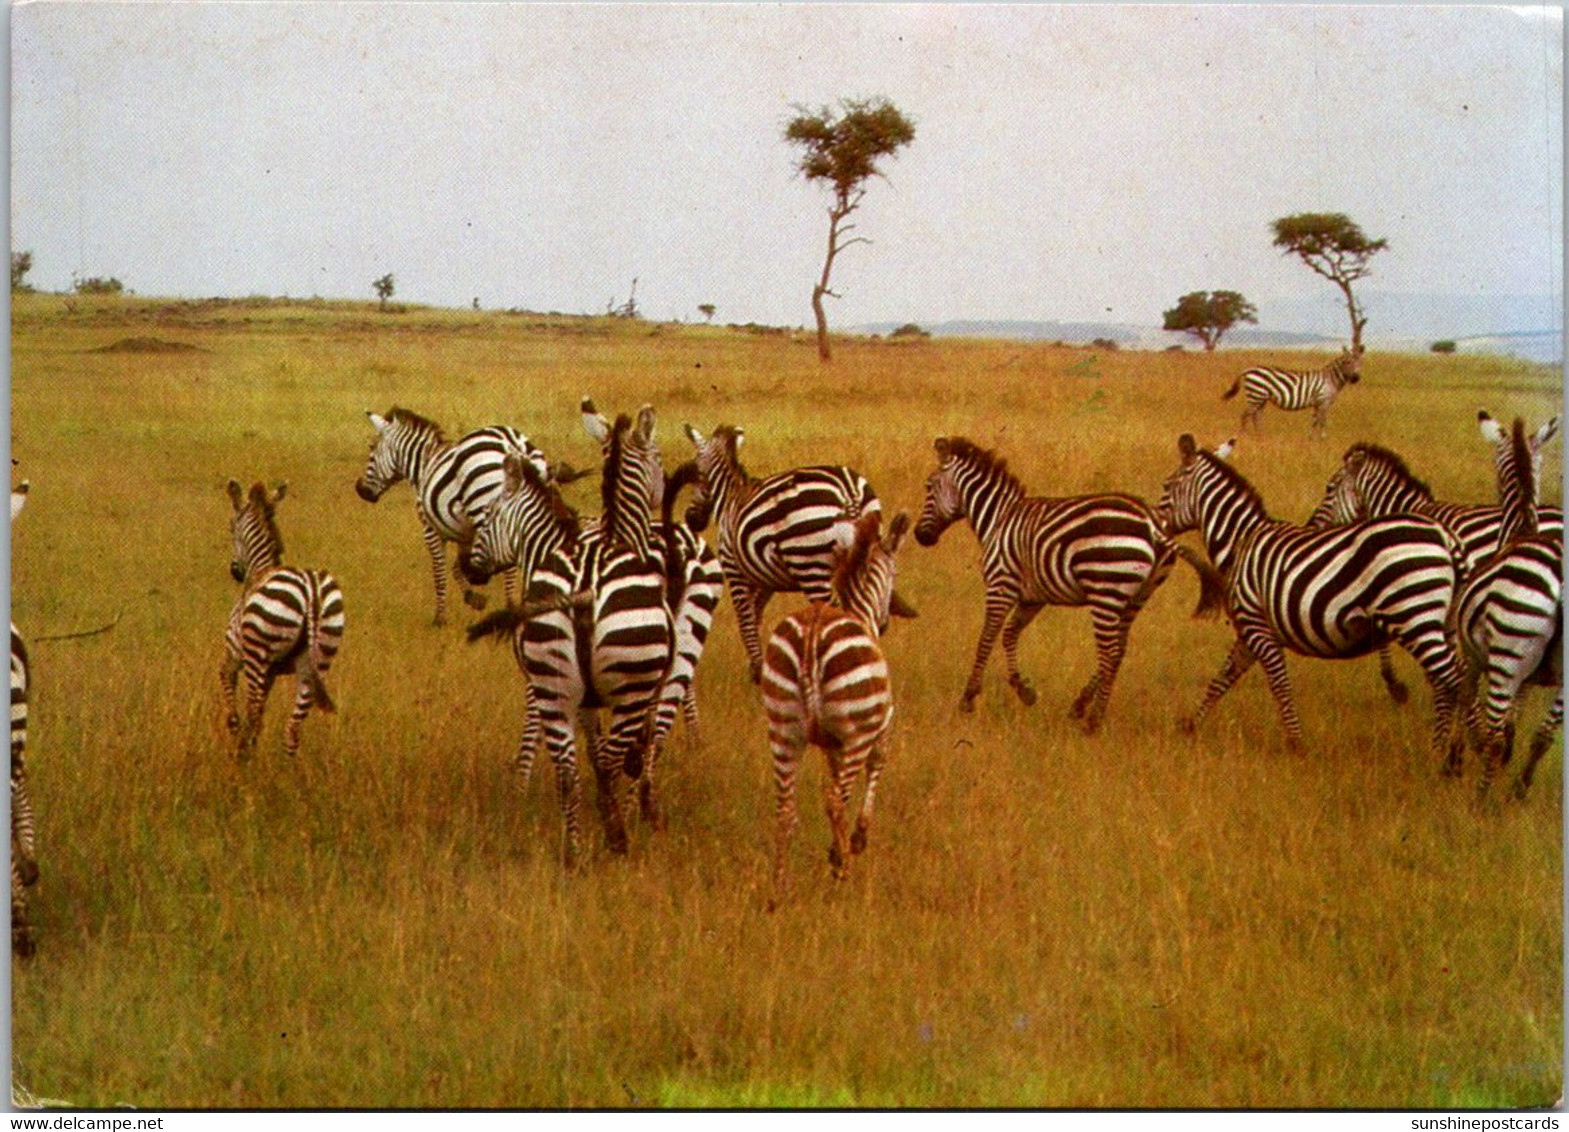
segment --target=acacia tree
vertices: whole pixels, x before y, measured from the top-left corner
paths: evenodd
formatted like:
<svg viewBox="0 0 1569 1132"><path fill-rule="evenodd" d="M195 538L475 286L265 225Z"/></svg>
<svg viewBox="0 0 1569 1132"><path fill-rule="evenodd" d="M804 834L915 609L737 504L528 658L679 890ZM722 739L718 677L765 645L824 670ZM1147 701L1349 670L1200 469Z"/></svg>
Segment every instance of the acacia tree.
<svg viewBox="0 0 1569 1132"><path fill-rule="evenodd" d="M812 114L799 106L784 130L785 141L802 149L796 169L809 181L823 182L833 193L828 209L830 222L827 249L821 275L812 292L812 304L817 326L819 357L824 364L831 359L823 297L839 297L829 288L832 269L837 255L851 244L871 242L860 236L847 236L856 226L845 222L861 204L869 178L882 175L878 163L915 139L914 124L885 97L868 100L841 100L838 112L825 107Z"/></svg>
<svg viewBox="0 0 1569 1132"><path fill-rule="evenodd" d="M1182 296L1175 307L1163 312L1165 330L1183 332L1201 340L1206 351L1213 351L1223 334L1238 322L1257 323L1257 309L1237 291L1197 291Z"/></svg>
<svg viewBox="0 0 1569 1132"><path fill-rule="evenodd" d="M1370 240L1347 215L1339 213L1303 213L1277 219L1272 222L1274 245L1297 257L1316 273L1336 284L1344 296L1352 329L1352 349L1355 354L1362 352L1362 333L1367 320L1353 292L1351 283L1370 274L1369 259L1389 246L1386 239Z"/></svg>
<svg viewBox="0 0 1569 1132"><path fill-rule="evenodd" d="M385 310L388 302L395 292L395 282L393 273L389 273L373 281L372 287L378 297L381 310Z"/></svg>
<svg viewBox="0 0 1569 1132"><path fill-rule="evenodd" d="M11 257L11 282L10 291L15 292L29 292L34 289L25 283L25 276L30 271L32 264L32 256L30 251L25 250L20 252L12 252Z"/></svg>

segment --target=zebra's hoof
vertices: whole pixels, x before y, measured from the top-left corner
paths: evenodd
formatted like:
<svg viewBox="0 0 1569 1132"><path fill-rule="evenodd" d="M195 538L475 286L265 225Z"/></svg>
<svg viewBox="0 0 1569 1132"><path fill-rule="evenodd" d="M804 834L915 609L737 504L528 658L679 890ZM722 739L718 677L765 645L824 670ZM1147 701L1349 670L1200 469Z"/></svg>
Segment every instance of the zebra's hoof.
<svg viewBox="0 0 1569 1132"><path fill-rule="evenodd" d="M487 598L482 594L472 591L466 591L463 596L464 603L476 611L481 611L485 609L487 604Z"/></svg>
<svg viewBox="0 0 1569 1132"><path fill-rule="evenodd" d="M836 878L842 875L846 862L837 845L830 845L828 849L828 861L834 872Z"/></svg>
<svg viewBox="0 0 1569 1132"><path fill-rule="evenodd" d="M32 886L36 884L39 878L39 869L36 861L29 859L24 859L16 863L17 876L24 886Z"/></svg>
<svg viewBox="0 0 1569 1132"><path fill-rule="evenodd" d="M629 752L623 759L623 773L627 778L635 780L641 777L644 769L644 755L640 752Z"/></svg>
<svg viewBox="0 0 1569 1132"><path fill-rule="evenodd" d="M1441 772L1442 776L1448 778L1457 778L1462 774L1463 766L1461 760L1455 758L1451 758L1446 760L1442 767Z"/></svg>
<svg viewBox="0 0 1569 1132"><path fill-rule="evenodd" d="M853 831L850 842L850 848L852 855L858 855L864 852L866 848L868 839L867 829L862 828L858 828Z"/></svg>
<svg viewBox="0 0 1569 1132"><path fill-rule="evenodd" d="M976 695L968 693L961 698L959 706L959 712L966 714L973 714L975 710L975 703Z"/></svg>
<svg viewBox="0 0 1569 1132"><path fill-rule="evenodd" d="M1393 702L1398 705L1403 705L1407 703L1409 699L1409 691L1406 685L1397 681L1389 683L1388 688L1389 695Z"/></svg>
<svg viewBox="0 0 1569 1132"><path fill-rule="evenodd" d="M444 627L447 623L447 619L444 613L438 613L433 617L432 626L438 628Z"/></svg>
<svg viewBox="0 0 1569 1132"><path fill-rule="evenodd" d="M1081 720L1081 729L1083 734L1087 736L1093 736L1099 731L1102 721L1100 716L1087 716Z"/></svg>
<svg viewBox="0 0 1569 1132"><path fill-rule="evenodd" d="M225 722L226 729L232 733L237 731L239 727L239 718L237 714L231 713L226 717Z"/></svg>
<svg viewBox="0 0 1569 1132"><path fill-rule="evenodd" d="M29 929L28 928L13 929L13 950L17 956L24 960L32 958L36 951L36 943Z"/></svg>
<svg viewBox="0 0 1569 1132"><path fill-rule="evenodd" d="M1196 730L1196 721L1191 717L1183 717L1178 720L1177 726L1180 733L1190 736L1195 734Z"/></svg>
<svg viewBox="0 0 1569 1132"><path fill-rule="evenodd" d="M1028 681L1021 678L1013 683L1014 690L1022 704L1027 707L1032 707L1036 704L1038 697L1036 691Z"/></svg>
<svg viewBox="0 0 1569 1132"><path fill-rule="evenodd" d="M1523 779L1516 781L1512 789L1512 795L1515 800L1523 802L1527 797L1530 787L1530 782Z"/></svg>

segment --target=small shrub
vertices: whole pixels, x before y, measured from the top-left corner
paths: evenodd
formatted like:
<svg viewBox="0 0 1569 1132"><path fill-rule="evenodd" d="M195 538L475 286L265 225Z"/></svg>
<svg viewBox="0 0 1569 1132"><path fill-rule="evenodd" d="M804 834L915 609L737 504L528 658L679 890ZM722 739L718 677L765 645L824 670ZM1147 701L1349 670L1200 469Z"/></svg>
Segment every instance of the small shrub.
<svg viewBox="0 0 1569 1132"><path fill-rule="evenodd" d="M124 284L116 277L89 277L75 280L73 288L77 294L121 294L124 290Z"/></svg>
<svg viewBox="0 0 1569 1132"><path fill-rule="evenodd" d="M1114 339L1102 337L1098 337L1092 340L1091 345L1094 347L1109 351L1116 351L1119 347L1118 342Z"/></svg>
<svg viewBox="0 0 1569 1132"><path fill-rule="evenodd" d="M930 332L926 331L914 322L904 324L890 332L889 337L893 339L909 338L918 339L930 338Z"/></svg>
<svg viewBox="0 0 1569 1132"><path fill-rule="evenodd" d="M1452 354L1456 352L1457 345L1454 340L1440 340L1432 343L1430 348L1431 352L1442 354Z"/></svg>

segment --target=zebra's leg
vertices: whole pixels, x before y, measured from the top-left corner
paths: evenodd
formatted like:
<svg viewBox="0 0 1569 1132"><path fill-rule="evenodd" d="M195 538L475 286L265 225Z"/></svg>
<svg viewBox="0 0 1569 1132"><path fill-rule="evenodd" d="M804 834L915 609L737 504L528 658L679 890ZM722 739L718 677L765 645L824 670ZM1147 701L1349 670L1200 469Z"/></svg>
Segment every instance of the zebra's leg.
<svg viewBox="0 0 1569 1132"><path fill-rule="evenodd" d="M514 566L506 569L503 575L504 594L506 603L509 608L517 608L520 603L521 581L521 573L518 567Z"/></svg>
<svg viewBox="0 0 1569 1132"><path fill-rule="evenodd" d="M459 567L459 563L464 555L470 548L469 544L462 544L460 548L460 553L454 556L451 569L451 574L460 587L465 605L474 610L481 611L485 609L488 603L486 595L471 586Z"/></svg>
<svg viewBox="0 0 1569 1132"><path fill-rule="evenodd" d="M1112 689L1125 653L1127 639L1131 625L1131 618L1122 610L1112 610L1098 606L1092 609L1092 623L1097 649L1097 672L1075 701L1072 711L1073 717L1081 718L1085 734L1094 734L1102 722Z"/></svg>
<svg viewBox="0 0 1569 1132"><path fill-rule="evenodd" d="M1303 748L1301 723L1294 701L1283 649L1269 632L1261 628L1254 628L1248 633L1247 646L1264 669L1270 690L1275 700L1286 733L1288 749L1299 754Z"/></svg>
<svg viewBox="0 0 1569 1132"><path fill-rule="evenodd" d="M789 887L786 863L788 851L799 822L796 799L796 786L801 758L805 748L804 732L796 721L770 719L769 734L775 790L775 823L772 893L767 907L771 912L788 896Z"/></svg>
<svg viewBox="0 0 1569 1132"><path fill-rule="evenodd" d="M874 809L876 788L884 765L886 748L884 739L880 738L867 753L865 765L866 769L866 786L856 824L850 840L850 850L852 854L861 854L866 848Z"/></svg>
<svg viewBox="0 0 1569 1132"><path fill-rule="evenodd" d="M1328 402L1319 402L1314 404L1314 409L1311 430L1315 438L1323 438L1327 431L1327 422Z"/></svg>
<svg viewBox="0 0 1569 1132"><path fill-rule="evenodd" d="M528 682L525 673L525 724L521 740L513 762L513 767L519 790L526 791L530 781L536 753L541 745L543 735L540 717L531 686Z"/></svg>
<svg viewBox="0 0 1569 1132"><path fill-rule="evenodd" d="M1199 707L1192 716L1179 721L1179 728L1186 733L1194 733L1208 713L1257 659L1242 638L1238 637L1234 643L1221 670L1212 680Z"/></svg>
<svg viewBox="0 0 1569 1132"><path fill-rule="evenodd" d="M13 950L19 958L28 959L36 952L36 943L28 913L28 901L14 857L11 872L12 891L11 898L11 931Z"/></svg>
<svg viewBox="0 0 1569 1132"><path fill-rule="evenodd" d="M446 625L447 586L445 544L439 533L433 528L421 512L422 537L431 560L436 599L433 624L439 626Z"/></svg>
<svg viewBox="0 0 1569 1132"><path fill-rule="evenodd" d="M1403 705L1408 701L1409 691L1406 685L1400 680L1393 667L1392 660L1392 652L1389 644L1385 643L1379 647L1380 674L1391 698L1397 704Z"/></svg>
<svg viewBox="0 0 1569 1132"><path fill-rule="evenodd" d="M852 753L849 749L838 751L828 749L828 773L823 777L822 790L825 810L832 835L827 857L835 880L844 880L847 875L850 852L847 813L851 788L859 760L852 762Z"/></svg>
<svg viewBox="0 0 1569 1132"><path fill-rule="evenodd" d="M1246 432L1251 429L1261 431L1260 420L1262 412L1268 401L1255 401L1250 399L1247 406L1242 415L1238 431Z"/></svg>
<svg viewBox="0 0 1569 1132"><path fill-rule="evenodd" d="M12 755L11 788L11 917L13 950L23 959L33 956L36 947L33 930L28 913L28 899L25 889L38 881L32 807L27 787L25 764L20 750L14 745Z"/></svg>
<svg viewBox="0 0 1569 1132"><path fill-rule="evenodd" d="M974 711L974 702L981 690L983 673L998 635L1009 612L1015 608L1017 599L1011 594L999 592L987 594L985 618L972 669L961 698L960 711L967 713Z"/></svg>
<svg viewBox="0 0 1569 1132"><path fill-rule="evenodd" d="M1395 631L1395 639L1421 666L1432 690L1434 705L1433 742L1435 753L1441 756L1445 775L1460 774L1467 731L1463 724L1465 690L1472 678L1468 669L1463 669L1444 624L1444 614L1440 612L1426 618L1403 625ZM1490 675L1486 682L1493 683Z"/></svg>
<svg viewBox="0 0 1569 1132"><path fill-rule="evenodd" d="M727 575L731 596L743 642L749 661L750 682L757 684L761 682L762 654L759 627L762 610L772 593L755 589L750 583L733 575Z"/></svg>
<svg viewBox="0 0 1569 1132"><path fill-rule="evenodd" d="M1563 717L1563 697L1561 687L1546 718L1533 736L1529 753L1521 774L1514 787L1514 796L1522 801L1529 791L1537 764L1552 746L1562 725Z"/></svg>
<svg viewBox="0 0 1569 1132"><path fill-rule="evenodd" d="M232 734L238 731L240 723L236 694L236 684L243 665L242 656L226 644L225 655L219 674L226 729Z"/></svg>
<svg viewBox="0 0 1569 1132"><path fill-rule="evenodd" d="M1002 641L1009 683L1025 706L1033 706L1037 701L1037 694L1031 682L1024 678L1019 670L1017 655L1018 642L1023 632L1043 608L1043 604L1021 604L1014 607L1003 630Z"/></svg>
<svg viewBox="0 0 1569 1132"><path fill-rule="evenodd" d="M593 753L593 764L596 781L596 802L608 847L612 853L625 854L628 850L628 841L621 801L621 782L627 751L634 745L646 741L645 711L628 713L618 707L613 716L609 735L601 734L597 711L591 708L580 711L580 722L585 734L585 744Z"/></svg>
<svg viewBox="0 0 1569 1132"><path fill-rule="evenodd" d="M270 671L265 661L252 661L248 657L244 667L246 691L246 702L244 716L240 724L236 754L241 761L248 759L253 752L261 726L266 701L275 677Z"/></svg>
<svg viewBox="0 0 1569 1132"><path fill-rule="evenodd" d="M302 725L314 701L312 686L306 679L298 678L295 699L291 714L285 728L285 753L291 757L296 757L301 741L301 731Z"/></svg>
<svg viewBox="0 0 1569 1132"><path fill-rule="evenodd" d="M698 748L701 744L701 734L698 707L695 690L695 676L693 682L688 685L681 706L687 734L691 746Z"/></svg>
<svg viewBox="0 0 1569 1132"><path fill-rule="evenodd" d="M578 866L581 849L580 811L581 807L581 784L577 766L574 736L570 722L562 715L553 714L541 717L547 745L556 769L558 802L563 821L562 842L562 859L564 868L570 872Z"/></svg>

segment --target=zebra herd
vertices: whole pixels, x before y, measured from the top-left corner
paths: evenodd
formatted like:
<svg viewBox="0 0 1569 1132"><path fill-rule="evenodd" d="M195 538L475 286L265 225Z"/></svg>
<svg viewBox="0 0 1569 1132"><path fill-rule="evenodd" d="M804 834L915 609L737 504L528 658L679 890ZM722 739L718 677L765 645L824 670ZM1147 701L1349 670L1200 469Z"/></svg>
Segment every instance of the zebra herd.
<svg viewBox="0 0 1569 1132"><path fill-rule="evenodd" d="M607 846L627 852L623 780L632 780L642 818L657 830L665 821L655 788L660 753L679 713L697 731L696 675L722 590L728 589L767 725L775 778L774 905L789 888L785 857L797 823L795 787L806 746L825 751L831 868L839 878L866 845L894 705L882 635L892 616L917 616L895 589L895 556L911 524L902 512L883 530L880 500L864 476L847 467L821 464L754 478L741 462L742 428L684 429L693 457L666 474L652 405L611 421L584 397L580 424L601 449L601 514L586 520L563 500L560 488L586 474L547 457L516 429L491 425L450 442L434 422L401 408L366 415L375 431L356 493L373 504L398 480L410 482L434 573L436 625L446 621L448 541L459 549L451 566L472 608L486 604L475 588L504 573L508 601L468 628L468 639L509 639L523 680L524 730L513 764L523 786L542 747L555 765L564 865L576 867L582 852L577 734L581 729ZM1009 685L1027 707L1038 697L1017 663L1019 637L1046 605L1089 607L1098 665L1070 708L1087 734L1102 725L1135 618L1182 558L1199 576L1199 617L1225 608L1236 640L1193 715L1179 723L1190 732L1255 662L1262 666L1292 749L1303 743L1284 654L1343 660L1377 651L1392 696L1405 698L1387 654L1397 644L1417 660L1434 692L1434 746L1446 774L1459 773L1467 734L1482 751L1481 796L1510 754L1517 701L1529 683L1561 688L1514 789L1521 798L1562 723L1562 511L1537 503L1540 452L1559 424L1506 429L1483 412L1478 422L1493 451L1499 503L1441 504L1395 453L1368 443L1351 445L1305 526L1271 518L1258 491L1228 462L1235 440L1204 451L1189 434L1178 439L1179 464L1154 507L1131 494L1032 497L1001 456L962 437L939 437L914 536L930 548L955 521L967 519L980 547L986 614L959 710L972 711L1000 633ZM309 711L335 709L324 680L344 637L344 595L330 572L285 566L276 513L287 489L230 480L232 575L242 588L228 621L220 674L226 718L242 760L253 752L269 690L280 674L297 676L283 747L294 756ZM34 950L25 889L38 878L25 771L27 652L12 625L12 949L24 956ZM802 593L808 602L762 639L763 609L775 593ZM1342 380L1356 380L1354 353L1331 365L1317 421ZM856 781L865 782L853 831L847 815ZM25 499L26 483L12 493L13 520ZM1203 555L1176 540L1196 531ZM679 495L689 489L692 501L677 519ZM1254 393L1253 370L1237 383Z"/></svg>

